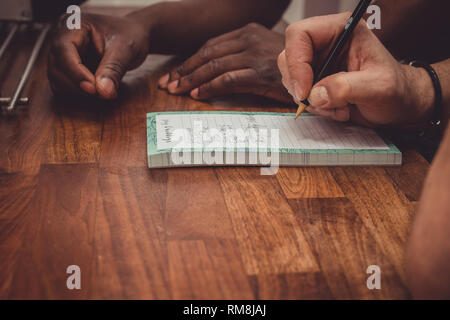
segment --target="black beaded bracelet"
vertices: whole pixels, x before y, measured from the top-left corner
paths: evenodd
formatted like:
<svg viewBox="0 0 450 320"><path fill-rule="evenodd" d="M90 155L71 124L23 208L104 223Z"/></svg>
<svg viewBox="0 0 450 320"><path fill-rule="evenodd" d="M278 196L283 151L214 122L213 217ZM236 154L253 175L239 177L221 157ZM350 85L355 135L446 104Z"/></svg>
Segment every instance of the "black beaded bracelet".
<svg viewBox="0 0 450 320"><path fill-rule="evenodd" d="M430 76L431 77L435 92L435 100L433 106L433 117L430 122L431 126L435 127L439 127L442 122L442 112L443 104L442 89L438 75L434 69L430 64L416 60L409 63L409 65L414 67L421 68L425 69Z"/></svg>

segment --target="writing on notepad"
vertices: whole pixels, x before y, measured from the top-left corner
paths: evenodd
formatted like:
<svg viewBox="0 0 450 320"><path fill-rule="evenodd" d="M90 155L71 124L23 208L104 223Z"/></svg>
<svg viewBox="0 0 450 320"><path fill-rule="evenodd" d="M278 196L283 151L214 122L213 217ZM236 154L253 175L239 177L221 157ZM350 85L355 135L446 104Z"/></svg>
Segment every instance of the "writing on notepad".
<svg viewBox="0 0 450 320"><path fill-rule="evenodd" d="M388 150L389 147L373 130L337 122L318 116L306 116L296 119L283 115L265 114L189 113L157 114L156 121L157 149L164 150L178 148L203 148L207 147L226 148L230 145L229 138L241 145L250 143L248 132L270 132L277 129L279 138L278 144L280 149L311 150ZM265 135L261 135L256 138L262 140L267 139ZM265 145L269 145L268 141L257 141Z"/></svg>

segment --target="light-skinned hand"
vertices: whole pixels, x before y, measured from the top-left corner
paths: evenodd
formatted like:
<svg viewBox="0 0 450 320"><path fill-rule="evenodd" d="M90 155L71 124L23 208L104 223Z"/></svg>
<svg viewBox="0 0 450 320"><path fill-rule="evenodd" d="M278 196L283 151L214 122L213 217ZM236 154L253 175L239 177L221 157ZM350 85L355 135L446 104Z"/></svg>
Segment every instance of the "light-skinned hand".
<svg viewBox="0 0 450 320"><path fill-rule="evenodd" d="M297 102L308 98L311 104L307 111L341 121L351 121L368 126L421 126L428 120L434 99L434 91L430 77L425 70L399 64L362 20L357 26L351 39L339 59L333 74L325 78L313 86L313 71L320 67L336 39L344 27L350 13L310 18L290 25L286 32L286 47L277 60L283 78L282 82Z"/></svg>

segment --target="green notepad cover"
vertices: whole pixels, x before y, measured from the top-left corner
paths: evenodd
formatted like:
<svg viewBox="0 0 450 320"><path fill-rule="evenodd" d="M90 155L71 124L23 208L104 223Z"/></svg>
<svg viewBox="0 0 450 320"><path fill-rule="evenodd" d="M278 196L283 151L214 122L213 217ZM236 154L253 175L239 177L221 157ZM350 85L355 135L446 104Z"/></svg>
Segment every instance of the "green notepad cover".
<svg viewBox="0 0 450 320"><path fill-rule="evenodd" d="M294 113L259 112L244 112L222 111L190 111L186 112L156 112L147 114L147 148L148 156L173 152L169 149L163 150L158 150L157 145L156 120L156 115L179 114L226 114L249 115L265 115L278 116L295 117ZM278 153L289 153L312 154L352 154L394 154L401 155L400 151L390 140L380 134L380 136L389 148L385 150L361 149L342 149L338 150L324 149L291 149L281 148ZM265 150L255 150L247 148L241 149L235 148L231 150L224 148L223 151L246 152L250 152L254 151L261 152ZM201 148L199 149L191 148L190 151L195 152L202 152L214 151L214 149ZM308 113L300 115L303 117L316 116ZM266 151L270 152L270 148Z"/></svg>

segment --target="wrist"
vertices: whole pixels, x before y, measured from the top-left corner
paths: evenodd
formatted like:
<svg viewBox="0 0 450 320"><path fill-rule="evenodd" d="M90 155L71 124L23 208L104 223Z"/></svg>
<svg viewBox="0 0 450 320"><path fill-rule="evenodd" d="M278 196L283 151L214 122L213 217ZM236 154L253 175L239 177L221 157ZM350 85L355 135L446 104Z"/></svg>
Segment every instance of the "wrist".
<svg viewBox="0 0 450 320"><path fill-rule="evenodd" d="M154 5L145 8L134 11L126 15L126 18L132 19L134 22L138 23L146 29L146 30L151 31L158 23L158 16L156 12L157 10L158 5Z"/></svg>
<svg viewBox="0 0 450 320"><path fill-rule="evenodd" d="M410 114L408 117L410 120L409 124L415 127L424 128L428 126L433 116L433 109L435 101L435 92L432 80L426 70L422 68L418 68L407 65L402 65L404 72L406 83L407 91L405 95L407 99L406 105L410 106Z"/></svg>
<svg viewBox="0 0 450 320"><path fill-rule="evenodd" d="M160 14L162 9L161 7L164 3L153 5L146 8L142 9L132 12L125 17L130 19L134 22L140 25L146 32L148 36L149 46L150 50L149 54L152 51L151 40L157 38L156 34L160 28L161 14Z"/></svg>

